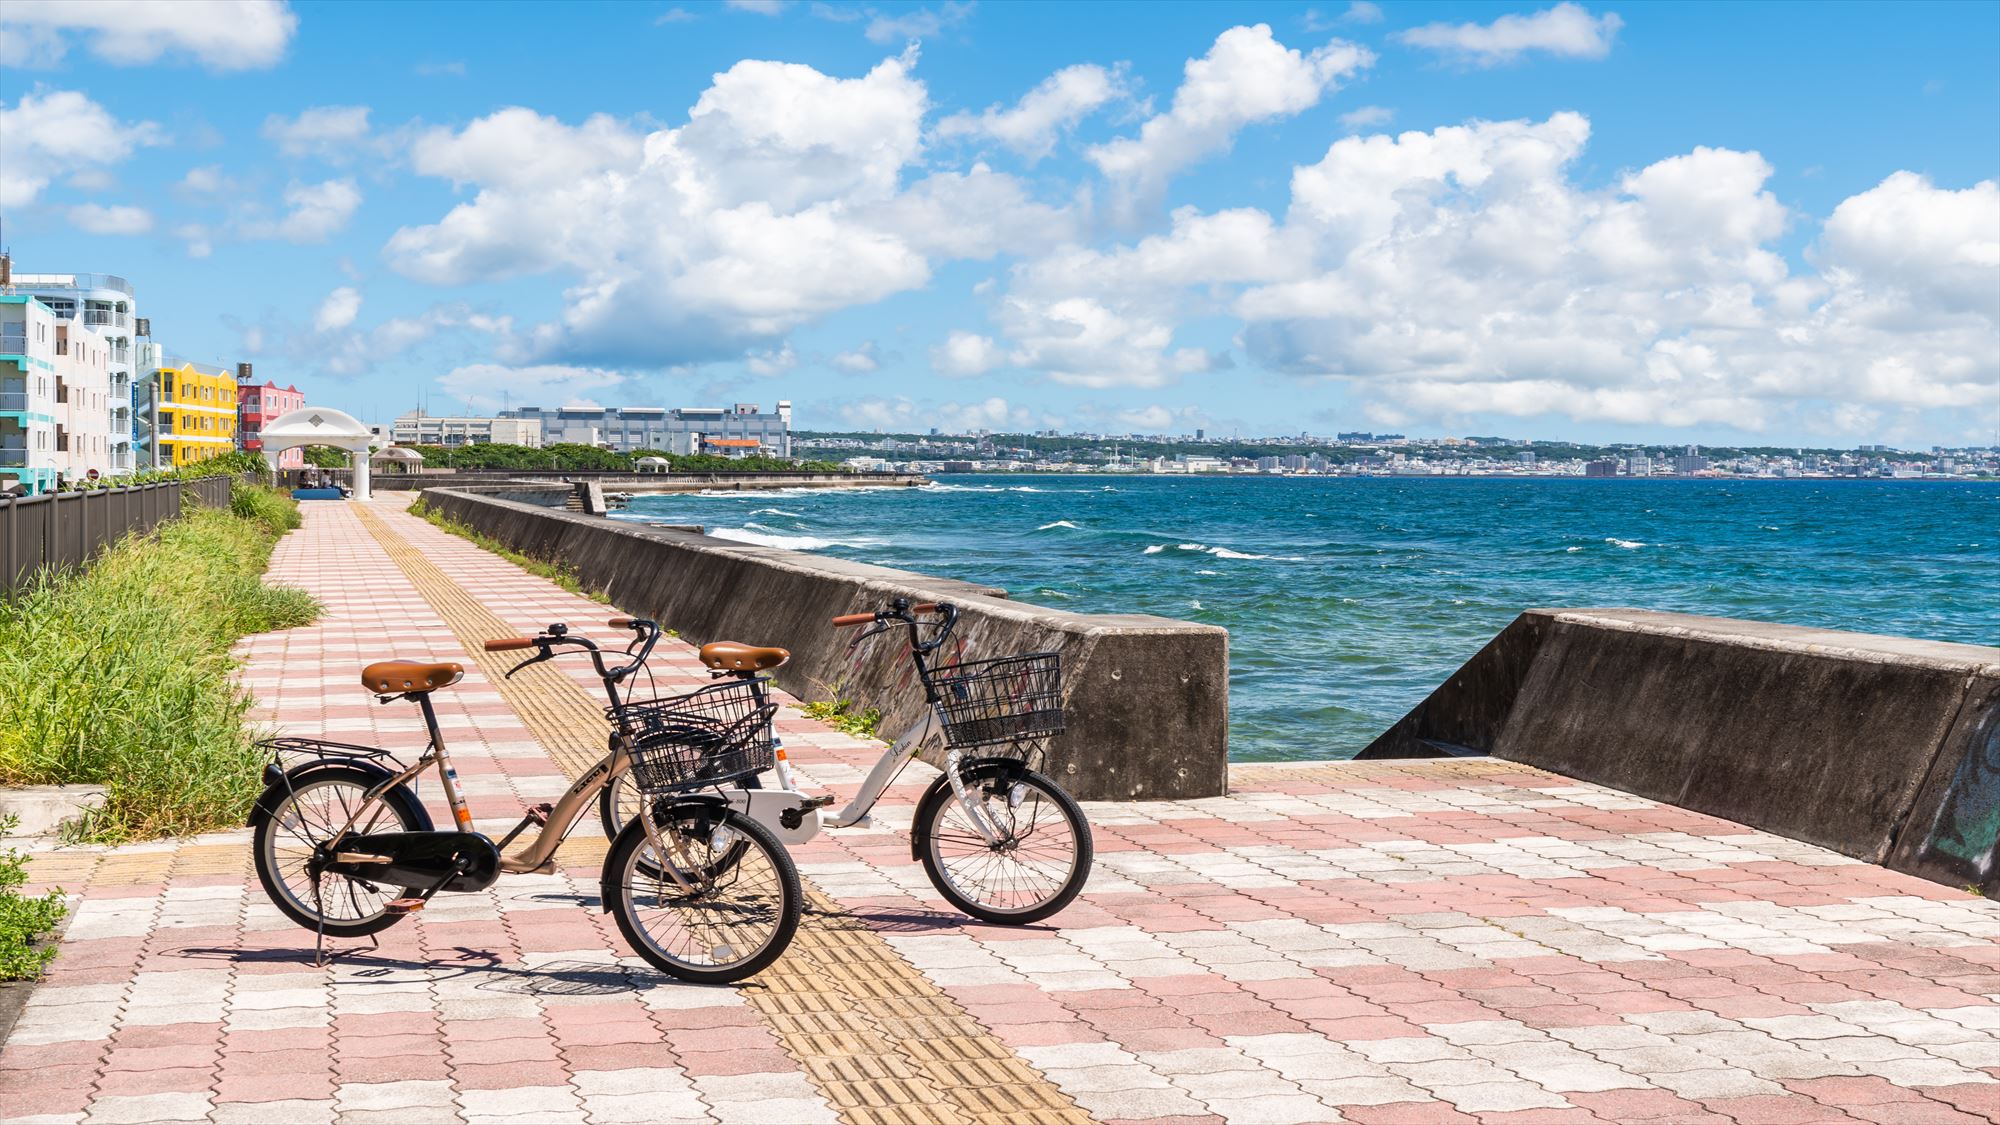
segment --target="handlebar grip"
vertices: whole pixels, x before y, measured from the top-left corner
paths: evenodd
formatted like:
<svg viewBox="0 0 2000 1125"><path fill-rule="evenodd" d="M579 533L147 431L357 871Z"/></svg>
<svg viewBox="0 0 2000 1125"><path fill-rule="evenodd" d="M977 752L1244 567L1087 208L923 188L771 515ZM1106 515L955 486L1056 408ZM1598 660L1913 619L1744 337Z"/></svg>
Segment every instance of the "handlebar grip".
<svg viewBox="0 0 2000 1125"><path fill-rule="evenodd" d="M838 628L842 628L871 623L876 619L875 614L871 613L860 613L837 616L831 619L832 625Z"/></svg>
<svg viewBox="0 0 2000 1125"><path fill-rule="evenodd" d="M484 650L491 652L526 649L534 647L536 643L535 639L524 637L495 639L484 642Z"/></svg>
<svg viewBox="0 0 2000 1125"><path fill-rule="evenodd" d="M616 628L628 628L635 624L635 619L627 617L615 617L608 620L608 626Z"/></svg>
<svg viewBox="0 0 2000 1125"><path fill-rule="evenodd" d="M936 612L940 607L940 603L934 602L925 602L912 605L910 608L913 613L924 613L926 614Z"/></svg>

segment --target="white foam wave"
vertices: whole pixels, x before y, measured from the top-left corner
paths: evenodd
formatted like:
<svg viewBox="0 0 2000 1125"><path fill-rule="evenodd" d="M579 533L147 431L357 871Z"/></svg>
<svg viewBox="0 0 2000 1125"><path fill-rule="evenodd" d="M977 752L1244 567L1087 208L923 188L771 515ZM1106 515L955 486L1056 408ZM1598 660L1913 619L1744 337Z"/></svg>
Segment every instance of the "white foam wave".
<svg viewBox="0 0 2000 1125"><path fill-rule="evenodd" d="M755 510L751 513L753 516L760 515L773 515L791 518L803 518L800 514L776 508L763 508Z"/></svg>
<svg viewBox="0 0 2000 1125"><path fill-rule="evenodd" d="M1072 522L1067 520L1059 520L1046 524L1042 525L1035 530L1039 531L1060 528L1076 530L1078 526Z"/></svg>
<svg viewBox="0 0 2000 1125"><path fill-rule="evenodd" d="M707 533L714 537L757 545L791 550L806 551L818 550L837 545L835 541L810 536L777 534L745 528L714 528Z"/></svg>
<svg viewBox="0 0 2000 1125"><path fill-rule="evenodd" d="M1577 553L1585 549L1581 546L1571 546L1564 549L1569 553Z"/></svg>
<svg viewBox="0 0 2000 1125"><path fill-rule="evenodd" d="M1150 545L1144 548L1143 553L1149 555L1155 554L1165 551L1164 545Z"/></svg>
<svg viewBox="0 0 2000 1125"><path fill-rule="evenodd" d="M1641 541L1634 541L1608 537L1604 541L1626 550L1643 548L1649 544Z"/></svg>
<svg viewBox="0 0 2000 1125"><path fill-rule="evenodd" d="M1207 569L1202 569L1195 572L1200 575L1213 576L1218 576L1221 572Z"/></svg>

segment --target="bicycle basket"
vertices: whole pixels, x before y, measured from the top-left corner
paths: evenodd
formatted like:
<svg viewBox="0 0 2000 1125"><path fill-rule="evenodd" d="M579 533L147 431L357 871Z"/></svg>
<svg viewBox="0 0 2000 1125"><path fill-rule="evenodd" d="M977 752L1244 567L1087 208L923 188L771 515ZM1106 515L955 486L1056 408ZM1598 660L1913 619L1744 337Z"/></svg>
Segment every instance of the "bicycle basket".
<svg viewBox="0 0 2000 1125"><path fill-rule="evenodd" d="M671 698L626 703L606 711L631 738L631 777L643 792L664 792L718 785L773 768L773 747L770 724L778 708L767 702L760 681L734 680Z"/></svg>
<svg viewBox="0 0 2000 1125"><path fill-rule="evenodd" d="M1060 655L1053 652L954 664L935 671L930 679L938 694L948 746L964 748L1029 741L1060 733L1064 728L1060 683Z"/></svg>

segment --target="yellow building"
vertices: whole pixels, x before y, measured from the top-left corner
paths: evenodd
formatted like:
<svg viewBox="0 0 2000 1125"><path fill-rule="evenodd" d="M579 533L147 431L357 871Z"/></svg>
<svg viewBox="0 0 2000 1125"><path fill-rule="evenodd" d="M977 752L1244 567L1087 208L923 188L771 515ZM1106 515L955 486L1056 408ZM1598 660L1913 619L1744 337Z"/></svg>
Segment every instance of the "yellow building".
<svg viewBox="0 0 2000 1125"><path fill-rule="evenodd" d="M163 467L184 465L235 451L238 416L237 385L233 372L184 361L179 367L161 367L152 372L148 409L152 443L158 451L156 463Z"/></svg>

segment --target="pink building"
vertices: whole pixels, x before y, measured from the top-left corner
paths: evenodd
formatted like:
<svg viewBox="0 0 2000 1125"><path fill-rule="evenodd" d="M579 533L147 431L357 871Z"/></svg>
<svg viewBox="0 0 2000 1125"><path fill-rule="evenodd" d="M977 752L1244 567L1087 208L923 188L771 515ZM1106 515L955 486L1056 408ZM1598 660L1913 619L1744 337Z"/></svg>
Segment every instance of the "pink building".
<svg viewBox="0 0 2000 1125"><path fill-rule="evenodd" d="M244 379L248 372L249 364L239 365L239 390L238 399L239 421L238 434L242 446L246 451L261 452L263 443L260 436L265 425L283 415L304 406L304 395L294 386L279 387L271 380L260 386ZM285 469L304 467L303 448L291 448L279 454L278 468Z"/></svg>

